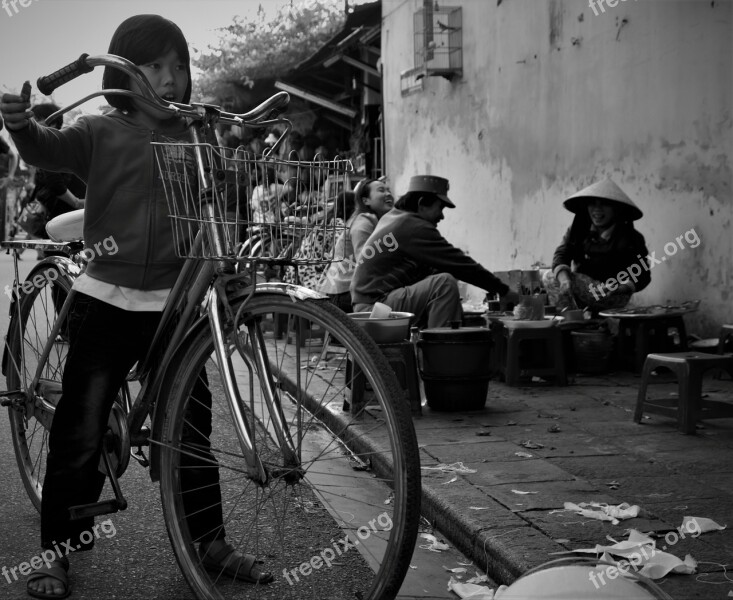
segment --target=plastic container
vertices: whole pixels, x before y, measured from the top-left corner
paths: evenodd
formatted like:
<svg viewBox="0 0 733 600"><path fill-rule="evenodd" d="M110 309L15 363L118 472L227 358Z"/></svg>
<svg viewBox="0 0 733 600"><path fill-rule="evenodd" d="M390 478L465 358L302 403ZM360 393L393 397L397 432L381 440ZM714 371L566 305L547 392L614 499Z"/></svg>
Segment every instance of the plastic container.
<svg viewBox="0 0 733 600"><path fill-rule="evenodd" d="M410 323L415 314L406 312L392 312L388 318L371 318L371 312L356 312L348 315L375 340L379 344L400 342L409 339Z"/></svg>
<svg viewBox="0 0 733 600"><path fill-rule="evenodd" d="M480 410L485 406L490 376L490 351L492 343L491 333L487 328L455 326L423 330L417 343L420 375L423 381L428 406L433 410L447 411Z"/></svg>

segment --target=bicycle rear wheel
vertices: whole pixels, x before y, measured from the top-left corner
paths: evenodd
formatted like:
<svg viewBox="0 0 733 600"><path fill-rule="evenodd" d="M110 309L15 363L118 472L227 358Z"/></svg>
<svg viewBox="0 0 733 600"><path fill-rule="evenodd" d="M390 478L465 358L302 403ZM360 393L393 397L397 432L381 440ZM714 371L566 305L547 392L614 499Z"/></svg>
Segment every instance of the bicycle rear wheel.
<svg viewBox="0 0 733 600"><path fill-rule="evenodd" d="M341 311L325 300L294 301L283 295L255 295L237 324L226 332L235 378L259 456L270 477L264 485L250 479L223 389L210 330L203 327L185 352L167 393L169 402L161 450L161 491L167 529L180 566L197 598L215 599L386 599L395 598L409 565L417 533L420 492L419 456L409 408L393 372L373 341ZM196 485L185 480L195 466L203 477L194 480L201 486L220 486L225 538L241 552L254 554L277 579L266 586L233 581L223 573L205 568L196 549L205 535L224 534L215 528L199 535L189 519L195 510L187 496ZM372 391L372 402L358 415L342 412L354 368L346 370L347 358L361 369ZM263 388L272 388L292 439L300 467L285 459L274 428L275 418L263 399ZM258 339L266 355L265 368L247 370L253 358L253 339ZM211 422L210 446L204 436L208 423L193 422L192 413L203 409ZM244 354L235 349L234 334L241 338Z"/></svg>
<svg viewBox="0 0 733 600"><path fill-rule="evenodd" d="M50 353L43 367L37 389L31 389L32 380L37 370L42 353L57 316L74 282L54 264L50 262L36 267L17 291L17 310L11 319L6 348L7 355L6 374L8 390L24 392L24 398L14 401L9 410L12 440L19 469L24 486L35 508L40 512L43 480L48 450L48 435L51 425L54 408L61 395L61 383L68 350L68 333L64 325L57 336Z"/></svg>

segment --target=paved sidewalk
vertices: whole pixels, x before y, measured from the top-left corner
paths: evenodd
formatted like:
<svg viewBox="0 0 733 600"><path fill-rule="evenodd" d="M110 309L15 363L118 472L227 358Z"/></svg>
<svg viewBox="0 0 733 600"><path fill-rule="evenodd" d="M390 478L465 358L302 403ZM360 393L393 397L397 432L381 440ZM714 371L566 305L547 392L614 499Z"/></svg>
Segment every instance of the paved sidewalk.
<svg viewBox="0 0 733 600"><path fill-rule="evenodd" d="M665 551L684 559L687 553L699 562L697 575L670 575L657 582L674 600L733 598L733 419L708 420L695 436L680 435L672 419L651 414L641 425L632 422L639 377L620 373L602 377L578 377L567 387L550 386L514 387L491 381L486 407L482 411L446 413L423 408L423 416L414 418L420 448L423 471L423 514L454 544L497 581L508 583L530 568L556 558L552 553L610 543L606 536L625 541L629 528L658 534L657 549L669 545ZM562 508L565 502L635 503L642 509L639 517L616 524L582 517ZM709 517L728 529L674 540L684 516ZM733 400L733 381L715 380L707 376L703 390L712 399ZM669 378L659 377L649 394L669 397L677 391ZM424 468L459 462L475 473L442 472Z"/></svg>

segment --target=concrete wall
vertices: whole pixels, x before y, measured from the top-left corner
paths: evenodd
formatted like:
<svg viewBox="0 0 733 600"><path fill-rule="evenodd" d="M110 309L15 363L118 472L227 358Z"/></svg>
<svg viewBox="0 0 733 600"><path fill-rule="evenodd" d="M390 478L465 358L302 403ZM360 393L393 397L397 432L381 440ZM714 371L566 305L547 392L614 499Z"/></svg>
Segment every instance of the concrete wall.
<svg viewBox="0 0 733 600"><path fill-rule="evenodd" d="M440 226L446 237L492 270L526 268L535 263L548 263L572 217L560 204L568 194L609 175L635 200L646 216L636 225L658 257L665 255L665 244L690 231L683 247L652 270L652 286L633 298L636 304L672 303L701 297L701 311L688 321L691 330L709 336L721 322L733 322L733 207L731 167L733 137L733 2L716 0L626 0L595 14L585 0L441 0L440 5L463 7L463 77L449 81L440 77L425 77L424 90L402 97L399 73L413 67L413 13L422 7L422 0L383 0L382 56L387 170L396 195L404 192L410 175L423 172L449 177L455 208Z"/></svg>

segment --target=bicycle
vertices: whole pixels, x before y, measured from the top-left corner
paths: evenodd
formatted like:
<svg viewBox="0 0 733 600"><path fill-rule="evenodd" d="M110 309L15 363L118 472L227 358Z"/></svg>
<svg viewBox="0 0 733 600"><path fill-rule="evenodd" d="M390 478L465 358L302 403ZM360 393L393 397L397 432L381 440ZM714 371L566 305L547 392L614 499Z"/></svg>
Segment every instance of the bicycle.
<svg viewBox="0 0 733 600"><path fill-rule="evenodd" d="M248 222L238 208L251 176L269 156L254 156L204 143L217 121L258 128L281 123L289 131L289 122L271 115L289 100L282 91L244 115L229 114L212 105L168 103L157 97L139 69L119 56L85 56L38 82L43 94L100 65L121 69L137 83L141 93L109 89L88 96L49 117L49 121L98 95L118 93L191 120L191 143L154 142L157 166L165 187L178 255L187 259L170 296L149 353L130 375L111 412L99 467L109 478L115 498L72 508L73 517L96 516L127 508L119 480L133 456L160 485L165 524L178 565L195 596L200 599L323 598L323 589L333 590L333 598L389 599L396 596L409 565L417 534L420 496L419 455L408 406L391 369L372 339L341 311L313 291L291 284L258 281L257 266L261 261L298 265L298 260L237 255ZM16 266L10 326L2 362L9 390L0 395L9 412L15 453L25 487L36 509L40 507L48 434L61 390L61 379L68 350L67 315L75 291L71 288L88 258L78 235L68 234L53 241L3 243L11 251L41 245L66 254L42 259L20 285ZM265 558L272 573L294 574L296 581L287 588L280 579L264 587L238 583L203 565L187 525L181 482L191 459L219 470L227 540L239 549ZM185 442L183 433L193 427L187 411L202 409L192 392L198 382L205 384L212 397L210 435L201 434L199 443ZM355 364L372 389L373 402L354 414L341 411L351 383L345 367L347 359ZM337 160L323 163L286 163L310 187L324 168L332 177L345 176L350 163ZM298 566L313 559L314 554L324 568L297 579ZM291 230L308 225L271 223ZM133 395L129 381L141 388ZM301 265L320 257L304 257ZM311 343L317 329L319 345ZM320 189L311 187L315 199Z"/></svg>

